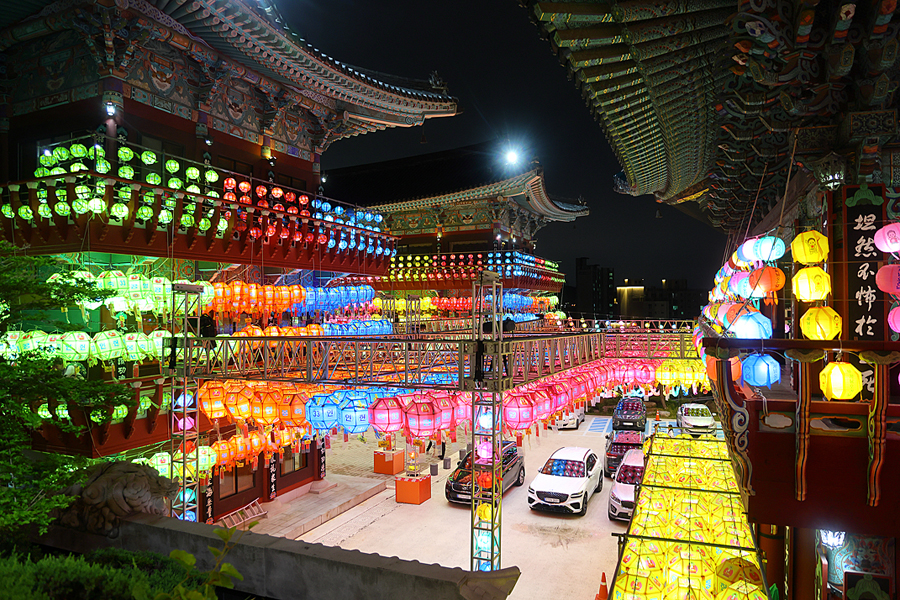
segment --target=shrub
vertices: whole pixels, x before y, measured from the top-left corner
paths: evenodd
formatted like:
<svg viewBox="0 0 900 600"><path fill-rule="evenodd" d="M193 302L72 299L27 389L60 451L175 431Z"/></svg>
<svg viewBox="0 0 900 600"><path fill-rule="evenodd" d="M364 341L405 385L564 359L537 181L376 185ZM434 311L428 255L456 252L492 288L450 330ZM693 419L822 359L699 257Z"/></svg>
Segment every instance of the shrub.
<svg viewBox="0 0 900 600"><path fill-rule="evenodd" d="M175 559L153 552L146 551L136 552L115 548L106 548L93 551L85 555L85 560L91 563L123 570L136 569L145 575L148 588L160 590L171 590L181 582L186 589L195 589L201 585L202 579L200 572L193 573L189 579L185 581L185 566Z"/></svg>

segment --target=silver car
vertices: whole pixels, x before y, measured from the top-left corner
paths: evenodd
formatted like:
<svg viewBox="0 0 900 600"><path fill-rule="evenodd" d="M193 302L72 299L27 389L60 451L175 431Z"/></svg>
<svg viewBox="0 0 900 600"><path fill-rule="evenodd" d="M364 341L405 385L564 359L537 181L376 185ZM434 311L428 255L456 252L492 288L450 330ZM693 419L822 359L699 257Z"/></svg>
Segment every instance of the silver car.
<svg viewBox="0 0 900 600"><path fill-rule="evenodd" d="M705 405L694 403L686 403L679 407L676 414L676 424L682 431L690 434L696 437L702 434L715 434L716 430L716 423L712 413Z"/></svg>

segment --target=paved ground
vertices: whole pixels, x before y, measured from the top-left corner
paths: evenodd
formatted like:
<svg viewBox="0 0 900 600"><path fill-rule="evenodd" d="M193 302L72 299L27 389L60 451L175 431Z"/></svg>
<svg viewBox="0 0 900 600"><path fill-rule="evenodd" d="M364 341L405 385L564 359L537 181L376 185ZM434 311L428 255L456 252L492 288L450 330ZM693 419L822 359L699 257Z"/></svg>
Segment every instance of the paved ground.
<svg viewBox="0 0 900 600"><path fill-rule="evenodd" d="M534 512L527 508L526 487L513 487L504 497L502 520L502 564L519 566L522 575L511 597L517 600L545 598L549 595L586 599L596 594L603 571L610 580L617 560L616 539L609 533L626 531L626 523L608 521L607 508L610 481L606 478L602 491L594 495L584 517ZM419 506L395 503L393 489L389 488L324 524L301 535L298 539L453 567L469 568L469 537L470 513L466 506L448 504L443 495L443 487L450 470L440 469L432 484L432 499ZM609 419L589 416L578 431L541 431L541 438L526 438L523 449L528 484L553 451L562 446L586 446L599 453L604 452ZM328 472L377 477L371 470L373 441L364 445L356 441L334 443L328 457ZM448 446L447 453L455 467L458 449L466 447L461 435L459 443Z"/></svg>

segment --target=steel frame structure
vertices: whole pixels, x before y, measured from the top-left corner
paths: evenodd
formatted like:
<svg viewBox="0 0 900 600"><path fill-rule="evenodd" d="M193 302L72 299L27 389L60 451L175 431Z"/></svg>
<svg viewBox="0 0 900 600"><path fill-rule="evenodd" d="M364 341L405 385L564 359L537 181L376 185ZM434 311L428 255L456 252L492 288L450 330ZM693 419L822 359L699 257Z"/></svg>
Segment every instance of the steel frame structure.
<svg viewBox="0 0 900 600"><path fill-rule="evenodd" d="M179 483L179 493L170 504L171 516L190 521L198 521L200 495L199 474L199 447L200 443L198 381L191 373L192 358L195 350L190 343L188 335L199 336L202 286L190 284L172 283L172 323L178 323L181 337L172 336L169 363L171 378L171 388L173 396L170 449L172 474Z"/></svg>

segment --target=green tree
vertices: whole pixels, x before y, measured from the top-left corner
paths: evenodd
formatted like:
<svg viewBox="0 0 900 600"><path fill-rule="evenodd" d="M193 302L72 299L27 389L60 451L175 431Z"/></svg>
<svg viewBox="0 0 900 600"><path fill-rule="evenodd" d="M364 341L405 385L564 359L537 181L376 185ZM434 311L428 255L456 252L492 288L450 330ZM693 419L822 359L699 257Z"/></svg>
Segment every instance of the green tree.
<svg viewBox="0 0 900 600"><path fill-rule="evenodd" d="M65 429L74 430L75 426L56 415L41 417L36 410L41 404L77 405L90 412L94 407L134 403L133 392L125 386L65 376L61 362L41 353L28 353L0 362L0 533L7 541L34 525L44 532L52 521L51 512L67 505L73 499L53 493L79 480L81 468L88 462L85 458L30 451L31 432L48 420ZM58 264L54 257L31 256L6 243L0 243L0 333L25 322L46 319L46 311L66 307L88 299L97 300L110 295L89 282L59 278L48 282L48 276ZM47 320L47 329L56 329L65 325Z"/></svg>

